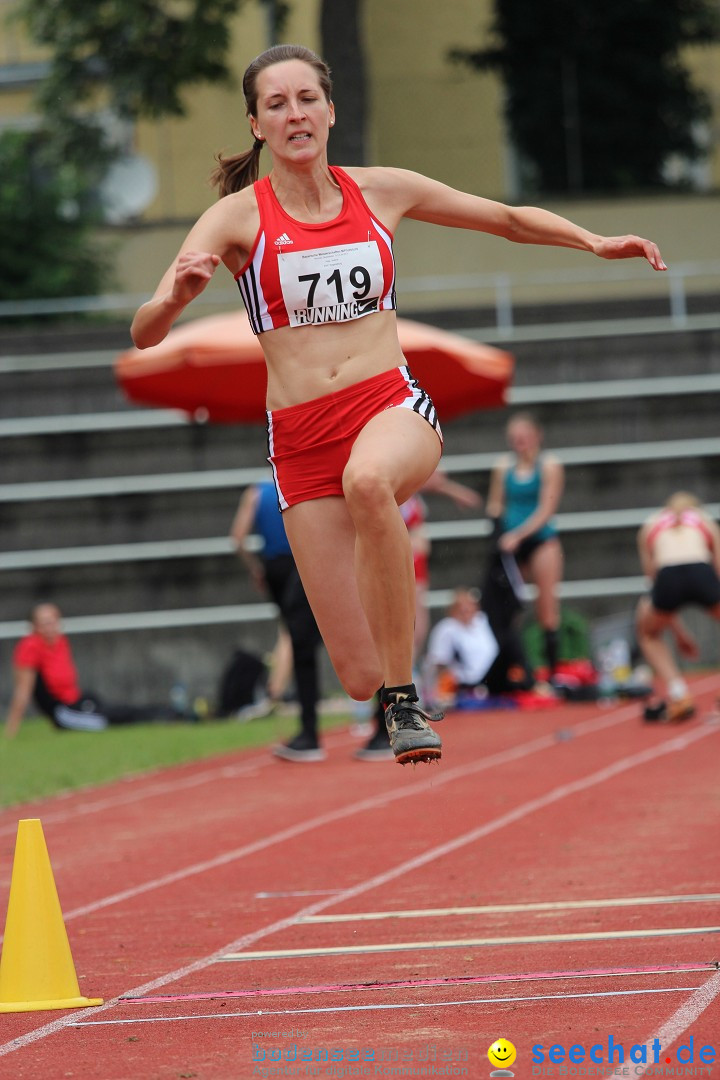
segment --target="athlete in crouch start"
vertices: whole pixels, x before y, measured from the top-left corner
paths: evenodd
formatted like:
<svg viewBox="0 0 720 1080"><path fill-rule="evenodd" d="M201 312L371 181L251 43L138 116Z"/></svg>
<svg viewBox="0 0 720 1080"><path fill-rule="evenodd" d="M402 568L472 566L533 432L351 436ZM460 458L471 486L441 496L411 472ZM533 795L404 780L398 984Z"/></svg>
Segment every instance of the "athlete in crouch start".
<svg viewBox="0 0 720 1080"><path fill-rule="evenodd" d="M335 118L329 69L316 54L299 45L277 45L255 58L244 74L243 89L254 144L248 152L219 159L213 175L221 197L194 225L152 299L139 309L132 324L132 339L140 349L160 343L184 308L204 290L221 261L237 280L254 331L259 335L268 368L267 417L270 460L289 541L308 597L338 677L351 698L367 701L380 686L392 749L398 763L439 759L442 744L420 703L412 678L415 587L410 540L398 507L432 475L441 456L442 436L433 402L412 377L398 342L392 237L402 217L492 234L520 243L577 248L607 259L645 258L656 271L666 269L656 244L636 236L603 237L539 208L509 206L464 193L416 173L390 167L344 168L328 166L327 143ZM273 158L270 174L258 181L260 153L266 144Z"/></svg>

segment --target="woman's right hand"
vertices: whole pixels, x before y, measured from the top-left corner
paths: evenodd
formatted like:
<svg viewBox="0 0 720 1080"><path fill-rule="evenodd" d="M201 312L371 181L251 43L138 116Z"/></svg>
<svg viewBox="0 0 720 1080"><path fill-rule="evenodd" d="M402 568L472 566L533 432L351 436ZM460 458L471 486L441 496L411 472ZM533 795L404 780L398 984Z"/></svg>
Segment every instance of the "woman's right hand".
<svg viewBox="0 0 720 1080"><path fill-rule="evenodd" d="M175 276L172 288L172 300L181 305L185 306L202 293L207 286L220 262L219 256L206 252L185 251L179 255L175 269Z"/></svg>

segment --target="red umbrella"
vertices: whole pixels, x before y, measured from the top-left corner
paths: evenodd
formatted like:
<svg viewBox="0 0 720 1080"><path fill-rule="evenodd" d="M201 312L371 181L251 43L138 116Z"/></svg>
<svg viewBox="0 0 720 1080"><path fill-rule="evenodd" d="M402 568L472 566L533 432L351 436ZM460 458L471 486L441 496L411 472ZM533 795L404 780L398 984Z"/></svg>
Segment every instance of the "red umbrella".
<svg viewBox="0 0 720 1080"><path fill-rule="evenodd" d="M266 367L258 339L252 332L243 311L201 318L174 328L159 345L143 350L129 349L118 356L115 366L117 380L130 399L141 404L179 408L213 422L265 422ZM514 367L512 354L421 323L397 319L400 344L411 371L433 399L442 421L476 409L486 409L503 405Z"/></svg>

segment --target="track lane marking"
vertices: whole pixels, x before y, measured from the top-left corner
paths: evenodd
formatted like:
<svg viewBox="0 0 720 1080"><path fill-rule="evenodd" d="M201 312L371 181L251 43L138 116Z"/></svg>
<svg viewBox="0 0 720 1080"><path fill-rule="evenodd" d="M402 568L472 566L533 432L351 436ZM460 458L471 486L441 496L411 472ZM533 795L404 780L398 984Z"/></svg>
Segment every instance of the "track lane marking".
<svg viewBox="0 0 720 1080"><path fill-rule="evenodd" d="M709 962L621 969L594 969L508 974L498 974L471 976L452 976L420 979L394 980L366 983L347 983L289 987L259 988L242 990L216 991L170 995L142 996L122 995L119 1000L124 1003L141 1005L203 1000L306 995L329 993L362 992L394 989L440 987L553 980L571 981L581 979L643 977L665 974L694 973L717 969L717 965Z"/></svg>
<svg viewBox="0 0 720 1080"><path fill-rule="evenodd" d="M436 908L378 911L310 916L298 920L303 924L328 924L361 921L457 916L473 914L498 914L544 912L653 905L710 902L720 900L720 893L684 894L665 896L652 896L566 901L529 902L525 903L445 908Z"/></svg>
<svg viewBox="0 0 720 1080"><path fill-rule="evenodd" d="M191 765L190 761L153 769L146 773L137 773L98 785L61 792L54 796L52 800L69 800L100 792L110 786L126 784L127 790L92 801L62 808L42 814L43 824L57 824L76 820L78 816L94 814L128 805L136 805L140 800L153 798L224 780L231 781L239 777L249 775L261 768L276 767L278 762L267 749L239 762L225 762L178 779L150 781L152 777ZM355 739L345 732L331 731L326 734L325 739L334 746L354 745ZM17 819L0 826L0 837L16 834ZM3 816L13 812L16 808L10 807L0 811ZM31 800L28 805L35 806L39 800ZM135 790L135 785L142 786L142 790Z"/></svg>
<svg viewBox="0 0 720 1080"><path fill-rule="evenodd" d="M317 913L334 904L346 901L389 882L483 836L488 835L560 799L670 753L677 752L720 730L716 724L687 730L685 734L665 741L641 753L623 758L582 780L563 785L541 797L524 804L481 827L396 866L346 889L342 893L316 902L287 917L238 938L210 954L147 982L126 993L139 995L150 992L206 969L220 960L228 952L239 950L275 933L295 926L300 917ZM13 1052L62 1030L72 1023L77 1024L82 1016L104 1012L118 1005L119 997L105 1001L104 1005L59 1018L0 1045L0 1057ZM466 766L440 774L440 778L453 774L480 771L479 767ZM509 750L493 756L513 760L532 751L514 753ZM411 789L414 794L439 780L434 779ZM618 711L623 720L636 713L628 709ZM609 727L622 721L615 714L615 719L600 725ZM363 800L363 805L378 806L378 799ZM547 744L548 739L542 738L525 745ZM590 728L587 721L575 727ZM391 793L383 801L391 801ZM404 788L397 796L406 794Z"/></svg>
<svg viewBox="0 0 720 1080"><path fill-rule="evenodd" d="M550 934L439 940L302 948L229 953L222 957L223 961L236 962L286 958L357 955L364 954L463 948L488 947L586 941L618 940L720 933L720 926L699 926L691 927L655 928L606 931L596 931Z"/></svg>
<svg viewBox="0 0 720 1080"><path fill-rule="evenodd" d="M87 1028L198 1020L282 1016L296 1016L308 1014L324 1014L451 1007L488 1004L496 1007L505 1003L511 1003L638 996L688 992L688 987L669 987L628 990L504 997L467 999L432 1002L379 1003L280 1010L258 1010L243 1012L225 1012L217 1014L192 1014L173 1016L159 1016L87 1021L79 1020L70 1023L70 1027Z"/></svg>
<svg viewBox="0 0 720 1080"><path fill-rule="evenodd" d="M553 733L541 736L515 747L506 748L476 762L453 768L406 788L397 788L336 809L295 824L251 843L117 892L67 911L64 916L65 923L75 919L216 869L307 833L355 815L433 790L439 786L528 757L533 754L559 745ZM636 716L635 708L625 707L606 716L584 720L568 730L579 736L593 734L627 721L632 716Z"/></svg>
<svg viewBox="0 0 720 1080"><path fill-rule="evenodd" d="M703 985L694 990L691 995L661 1027L658 1031L647 1039L645 1045L647 1052L651 1049L655 1040L659 1040L663 1052L685 1033L701 1016L720 994L720 971L708 979ZM641 1076L648 1072L651 1065L644 1069L640 1070L635 1075Z"/></svg>

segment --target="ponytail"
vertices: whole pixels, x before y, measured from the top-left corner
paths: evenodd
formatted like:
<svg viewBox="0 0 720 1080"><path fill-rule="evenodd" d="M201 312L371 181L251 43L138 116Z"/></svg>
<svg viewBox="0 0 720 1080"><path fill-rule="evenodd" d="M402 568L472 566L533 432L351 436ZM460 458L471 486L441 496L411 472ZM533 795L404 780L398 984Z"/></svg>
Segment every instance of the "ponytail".
<svg viewBox="0 0 720 1080"><path fill-rule="evenodd" d="M216 157L217 165L210 175L210 182L212 186L217 186L220 198L239 191L257 181L259 174L259 160L260 152L264 144L262 140L256 138L250 150L224 158L220 153Z"/></svg>

